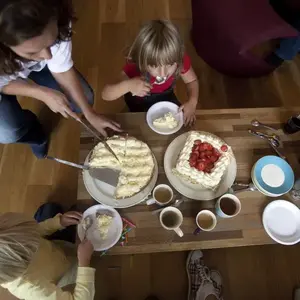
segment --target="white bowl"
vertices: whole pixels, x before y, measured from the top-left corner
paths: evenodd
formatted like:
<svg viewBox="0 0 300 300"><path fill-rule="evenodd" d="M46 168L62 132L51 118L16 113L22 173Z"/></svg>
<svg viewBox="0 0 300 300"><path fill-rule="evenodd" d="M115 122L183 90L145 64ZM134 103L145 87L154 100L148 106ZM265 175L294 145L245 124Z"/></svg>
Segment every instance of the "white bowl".
<svg viewBox="0 0 300 300"><path fill-rule="evenodd" d="M148 125L153 131L162 135L168 135L173 134L180 130L183 125L183 112L178 113L178 111L179 107L175 104L171 102L163 101L164 102L159 102L151 106L147 113L146 118ZM163 117L167 112L171 112L177 120L178 124L175 128L171 129L166 128L166 129L157 128L153 126L153 121L158 118Z"/></svg>

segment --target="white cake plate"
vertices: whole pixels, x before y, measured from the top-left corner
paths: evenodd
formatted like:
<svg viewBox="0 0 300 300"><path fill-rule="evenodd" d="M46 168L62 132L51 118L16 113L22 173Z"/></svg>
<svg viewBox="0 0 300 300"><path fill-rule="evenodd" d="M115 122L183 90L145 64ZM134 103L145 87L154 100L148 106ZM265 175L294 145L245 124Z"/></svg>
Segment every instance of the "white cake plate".
<svg viewBox="0 0 300 300"><path fill-rule="evenodd" d="M172 170L175 168L177 160L179 156L180 152L183 148L186 141L189 133L184 133L173 140L169 145L165 153L164 160L164 169L167 177L170 183L178 192L187 197L196 200L203 200L208 201L219 197L228 191L228 190L233 184L235 180L237 171L237 166L235 157L232 155L230 163L221 181L219 186L216 191L205 189L200 185L191 183L184 180L174 174ZM219 137L215 136L216 138L220 139Z"/></svg>
<svg viewBox="0 0 300 300"><path fill-rule="evenodd" d="M153 154L154 164L154 169L152 177L150 181L147 186L138 193L131 197L123 199L118 200L114 198L115 187L112 186L106 183L96 179L90 176L89 172L86 170L83 171L83 181L86 188L88 192L91 196L93 198L100 203L111 207L118 208L125 208L130 207L136 205L141 202L148 198L152 191L155 186L157 180L158 174L158 169L157 160ZM85 161L85 164L88 164L89 158L92 151L88 155Z"/></svg>

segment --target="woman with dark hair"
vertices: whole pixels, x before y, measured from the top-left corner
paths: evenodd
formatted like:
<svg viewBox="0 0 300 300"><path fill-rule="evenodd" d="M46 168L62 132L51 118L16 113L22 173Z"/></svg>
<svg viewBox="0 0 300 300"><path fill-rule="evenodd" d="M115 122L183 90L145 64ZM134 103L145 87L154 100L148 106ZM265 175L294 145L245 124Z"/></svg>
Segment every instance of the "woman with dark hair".
<svg viewBox="0 0 300 300"><path fill-rule="evenodd" d="M72 46L71 40L72 32L71 24L74 19L71 0L1 0L0 5L0 143L24 143L30 145L34 154L39 158L46 157L48 148L48 140L36 116L30 111L22 109L17 100L16 96L25 96L32 97L45 103L52 111L60 113L65 117L72 116L76 117L76 112L82 112L92 126L105 136L105 128L110 128L116 131L120 131L120 125L97 114L91 106L93 102L93 91L85 80L74 67L71 54ZM29 77L33 82L28 81Z"/></svg>

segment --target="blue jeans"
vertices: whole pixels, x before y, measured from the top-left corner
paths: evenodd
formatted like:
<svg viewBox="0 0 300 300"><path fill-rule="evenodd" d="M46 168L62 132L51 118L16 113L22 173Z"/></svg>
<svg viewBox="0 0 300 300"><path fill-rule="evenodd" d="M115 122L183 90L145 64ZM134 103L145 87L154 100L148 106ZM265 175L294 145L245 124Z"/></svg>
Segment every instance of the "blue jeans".
<svg viewBox="0 0 300 300"><path fill-rule="evenodd" d="M28 110L22 109L18 101L16 96L11 95L1 94L0 107L0 143L4 144L13 143L22 143L30 145L34 154L40 158L44 157L47 153L48 144L48 140L35 114ZM47 67L39 72L32 72L29 77L32 80L39 85L47 87L55 90L62 91L59 85L56 81ZM78 72L79 77L86 96L90 105L92 105L94 101L94 96L93 91L82 75ZM73 111L80 112L79 107L70 98L69 100Z"/></svg>

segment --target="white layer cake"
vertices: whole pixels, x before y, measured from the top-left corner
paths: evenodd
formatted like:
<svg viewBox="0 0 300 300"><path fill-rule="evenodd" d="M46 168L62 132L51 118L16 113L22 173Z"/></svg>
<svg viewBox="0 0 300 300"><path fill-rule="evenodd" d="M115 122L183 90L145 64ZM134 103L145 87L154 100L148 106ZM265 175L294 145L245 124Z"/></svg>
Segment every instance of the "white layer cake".
<svg viewBox="0 0 300 300"><path fill-rule="evenodd" d="M221 180L227 168L230 163L231 157L233 154L231 148L226 144L228 147L228 151L224 153L221 149L221 146L224 145L224 141L214 135L207 133L203 133L195 131L190 131L185 144L181 152L177 161L176 166L173 170L174 174L175 174L184 180L194 184L198 184L205 188L209 189L214 190L218 187ZM222 154L212 170L211 173L206 173L190 166L189 160L195 140L200 140L211 144L215 148Z"/></svg>
<svg viewBox="0 0 300 300"><path fill-rule="evenodd" d="M127 138L119 136L114 136L106 141L118 157L119 161L109 152L101 142L97 144L92 153L89 163L90 167L97 168L105 167L120 170L120 174L118 184L115 191L115 198L120 199L130 197L139 192L148 184L152 176L154 168L154 160L150 149L147 144L132 137Z"/></svg>

